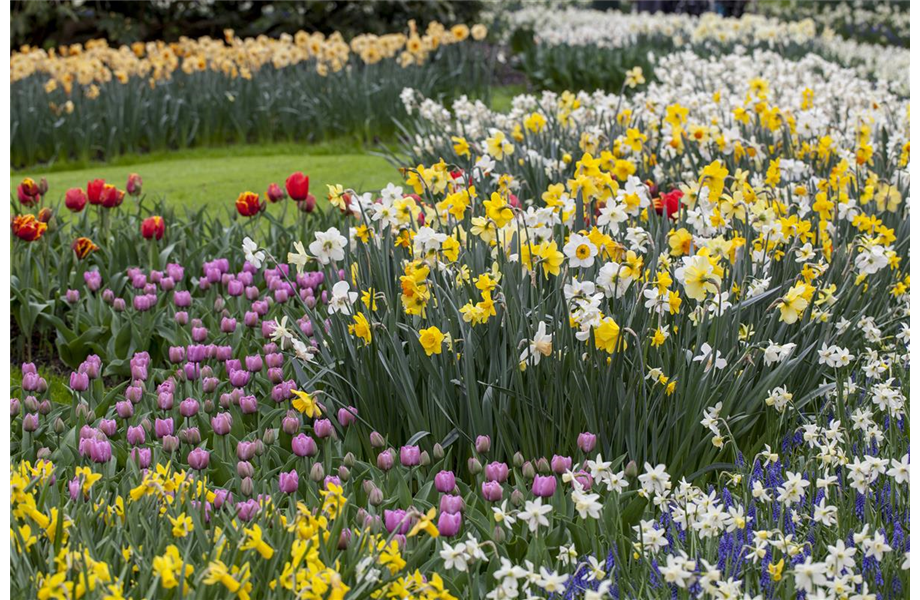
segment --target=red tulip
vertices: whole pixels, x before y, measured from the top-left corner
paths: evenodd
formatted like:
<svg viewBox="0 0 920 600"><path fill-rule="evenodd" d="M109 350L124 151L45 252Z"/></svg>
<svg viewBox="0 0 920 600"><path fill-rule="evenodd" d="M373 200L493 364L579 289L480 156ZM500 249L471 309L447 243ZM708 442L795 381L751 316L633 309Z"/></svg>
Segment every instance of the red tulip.
<svg viewBox="0 0 920 600"><path fill-rule="evenodd" d="M656 212L659 215L666 211L667 217L672 218L679 212L681 205L681 199L684 193L680 190L676 189L669 192L662 194L652 202Z"/></svg>
<svg viewBox="0 0 920 600"><path fill-rule="evenodd" d="M263 205L260 200L259 195L253 192L249 192L247 191L240 194L236 202L236 206L238 213L242 216L251 217L256 215L263 209Z"/></svg>
<svg viewBox="0 0 920 600"><path fill-rule="evenodd" d="M87 193L89 204L96 205L102 204L102 193L105 186L105 179L95 179L87 183Z"/></svg>
<svg viewBox="0 0 920 600"><path fill-rule="evenodd" d="M288 195L295 201L301 201L306 199L309 193L309 177L300 172L295 172L287 178L285 184Z"/></svg>
<svg viewBox="0 0 920 600"><path fill-rule="evenodd" d="M86 192L81 188L72 188L65 193L65 206L73 212L81 212L85 207L88 200Z"/></svg>
<svg viewBox="0 0 920 600"><path fill-rule="evenodd" d="M157 241L161 240L165 232L165 221L159 216L150 216L141 223L141 235L146 239L156 239Z"/></svg>
<svg viewBox="0 0 920 600"><path fill-rule="evenodd" d="M271 183L267 189L266 196L270 202L275 203L282 200L286 197L285 192L275 183Z"/></svg>
<svg viewBox="0 0 920 600"><path fill-rule="evenodd" d="M142 191L142 184L143 186L142 178L137 173L131 173L128 177L126 188L128 194L136 197L140 195Z"/></svg>
<svg viewBox="0 0 920 600"><path fill-rule="evenodd" d="M40 221L30 214L16 216L12 221L11 225L14 235L25 241L30 242L39 240L48 228L47 224Z"/></svg>
<svg viewBox="0 0 920 600"><path fill-rule="evenodd" d="M19 201L25 206L33 206L41 201L41 191L37 183L30 178L26 178L17 186L17 193Z"/></svg>
<svg viewBox="0 0 920 600"><path fill-rule="evenodd" d="M101 194L101 205L105 208L115 208L122 204L126 192L117 189L113 184L105 184Z"/></svg>

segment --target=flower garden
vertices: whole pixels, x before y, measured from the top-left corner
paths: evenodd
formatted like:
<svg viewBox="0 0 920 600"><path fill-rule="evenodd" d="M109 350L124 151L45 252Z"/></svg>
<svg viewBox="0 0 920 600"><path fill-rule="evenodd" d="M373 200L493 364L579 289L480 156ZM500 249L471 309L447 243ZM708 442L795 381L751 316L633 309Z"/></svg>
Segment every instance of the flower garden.
<svg viewBox="0 0 920 600"><path fill-rule="evenodd" d="M843 38L811 19L625 14L526 7L485 24L409 24L404 32L351 39L302 32L286 37L196 39L118 47L99 42L49 51L29 48L11 53L13 166L11 275L13 378L11 385L11 590L13 598L363 598L470 599L541 598L890 599L909 595L910 117L906 49ZM109 158L130 152L283 139L308 129L317 139L343 132L395 136L384 152L394 167L390 185L358 190L347 180L311 187L309 164L225 200L226 209L185 210L145 192L144 173L57 190L28 168L53 158ZM490 105L497 66L511 54L529 85L502 110Z"/></svg>

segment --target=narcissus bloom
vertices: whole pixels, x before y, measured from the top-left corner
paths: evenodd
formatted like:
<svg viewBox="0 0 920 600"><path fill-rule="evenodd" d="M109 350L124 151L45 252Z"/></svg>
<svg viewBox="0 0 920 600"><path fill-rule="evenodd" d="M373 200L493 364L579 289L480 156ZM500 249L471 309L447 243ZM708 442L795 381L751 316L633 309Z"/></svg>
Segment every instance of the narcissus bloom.
<svg viewBox="0 0 920 600"><path fill-rule="evenodd" d="M295 390L293 393L296 397L292 402L293 408L299 412L311 418L320 416L321 413L318 405L310 394L304 391Z"/></svg>
<svg viewBox="0 0 920 600"><path fill-rule="evenodd" d="M442 345L445 335L435 326L419 331L419 342L428 356L435 354L440 354L442 350Z"/></svg>
<svg viewBox="0 0 920 600"><path fill-rule="evenodd" d="M353 317L354 323L348 326L349 332L353 335L363 340L367 346L371 343L372 335L371 327L367 319L363 313L358 313Z"/></svg>

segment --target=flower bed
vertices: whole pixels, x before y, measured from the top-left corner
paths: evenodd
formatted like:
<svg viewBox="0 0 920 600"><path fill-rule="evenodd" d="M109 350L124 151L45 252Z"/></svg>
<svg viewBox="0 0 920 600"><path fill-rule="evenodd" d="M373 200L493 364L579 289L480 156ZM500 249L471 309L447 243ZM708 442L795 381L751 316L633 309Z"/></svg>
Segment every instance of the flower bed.
<svg viewBox="0 0 920 600"><path fill-rule="evenodd" d="M228 29L225 39L184 39L175 43L149 43L113 48L102 39L49 51L27 47L11 55L12 164L20 167L53 160L113 158L121 154L220 144L284 140L313 141L347 133L371 138L391 132L393 118L399 115L398 93L407 85L434 95L453 96L459 91L487 96L489 54L481 41L487 33L483 25L447 27L433 21L423 31L412 22L405 33L359 36L347 42L339 33L328 36L303 31L274 40L265 36L241 39Z"/></svg>
<svg viewBox="0 0 920 600"><path fill-rule="evenodd" d="M629 68L630 93L549 92L518 96L505 114L463 97L449 107L412 88L401 91L403 180L369 192L333 184L318 193L303 172L238 195L230 222L207 213L181 215L144 196L142 177L133 174L124 187L99 180L65 192L26 178L13 199L12 305L22 381L11 387L11 586L15 596L61 597L270 598L895 598L909 594L909 105L887 84L812 54L795 60L756 49L715 60L687 51L657 62L653 83L642 68ZM33 358L66 378L66 402L54 402Z"/></svg>

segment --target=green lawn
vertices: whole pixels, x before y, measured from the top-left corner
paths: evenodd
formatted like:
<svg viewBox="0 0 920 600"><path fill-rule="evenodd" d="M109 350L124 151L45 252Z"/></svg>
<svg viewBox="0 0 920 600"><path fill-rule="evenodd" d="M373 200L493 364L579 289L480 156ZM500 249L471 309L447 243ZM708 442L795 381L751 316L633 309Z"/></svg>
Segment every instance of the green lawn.
<svg viewBox="0 0 920 600"><path fill-rule="evenodd" d="M374 150L350 138L310 145L284 143L261 145L240 145L121 156L105 163L69 162L38 166L15 171L11 174L10 189L15 198L15 188L24 177L47 178L49 186L48 198L55 202L62 198L68 188L85 186L90 179L102 178L124 189L129 173L137 173L142 177L144 193L151 199L163 198L173 206L195 209L205 205L232 209L235 200L242 191L264 192L270 183L283 184L286 177L296 171L302 171L310 177L312 193L319 199L326 197L326 185L339 183L360 191L380 189L390 182L399 182L399 172L383 158L369 154ZM524 91L523 85L511 85L494 89L491 104L493 109L505 112L510 109L512 97Z"/></svg>
<svg viewBox="0 0 920 600"><path fill-rule="evenodd" d="M10 186L12 194L23 177L46 177L49 185L49 198L56 202L70 187L85 187L89 179L102 178L123 188L130 173L138 173L142 176L144 193L150 198L165 198L173 206L196 208L204 205L230 207L242 191L264 192L272 181L283 187L285 177L296 171L302 171L310 177L312 193L320 199L326 196L326 184L340 183L358 190L382 189L389 181L399 182L399 172L382 157L369 155L356 144L338 143L313 146L286 144L250 146L233 146L217 149L207 148L141 156L126 156L104 164L78 165L58 165L18 171L11 175Z"/></svg>

